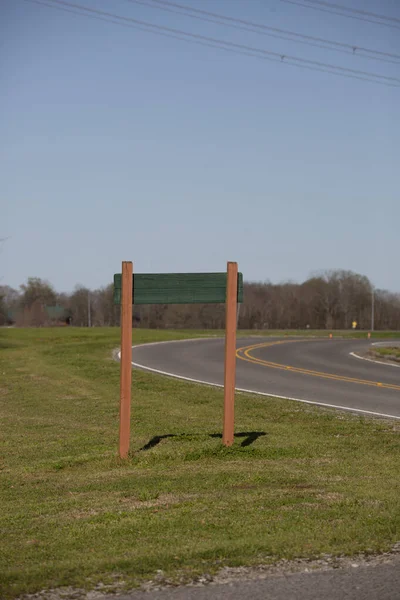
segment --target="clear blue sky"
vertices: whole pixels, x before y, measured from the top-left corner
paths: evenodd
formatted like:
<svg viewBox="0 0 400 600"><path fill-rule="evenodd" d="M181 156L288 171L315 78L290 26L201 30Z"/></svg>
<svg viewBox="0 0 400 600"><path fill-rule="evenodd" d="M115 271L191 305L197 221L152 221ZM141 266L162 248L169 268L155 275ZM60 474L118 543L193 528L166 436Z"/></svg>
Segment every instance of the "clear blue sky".
<svg viewBox="0 0 400 600"><path fill-rule="evenodd" d="M376 286L400 292L400 88L391 88L226 52L70 14L19 0L0 0L0 201L1 205L0 238L9 236L0 253L0 282L16 287L32 275L50 280L59 291L71 291L77 282L93 288L110 283L122 260L133 260L136 272L224 271L227 260L237 260L246 280L301 281L318 269L347 268L367 275ZM346 18L274 0L180 0L188 5L306 34L400 54L400 30ZM80 4L151 22L279 52L400 78L400 67L206 23L123 0L75 0ZM341 0L341 4L400 18L399 0Z"/></svg>

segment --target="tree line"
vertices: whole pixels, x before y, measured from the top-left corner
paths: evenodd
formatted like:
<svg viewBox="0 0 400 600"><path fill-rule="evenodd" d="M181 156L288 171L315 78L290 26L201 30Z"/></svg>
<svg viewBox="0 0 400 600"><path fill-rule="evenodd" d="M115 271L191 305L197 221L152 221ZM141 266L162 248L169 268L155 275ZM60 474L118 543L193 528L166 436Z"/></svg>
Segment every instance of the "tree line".
<svg viewBox="0 0 400 600"><path fill-rule="evenodd" d="M244 302L240 305L238 313L238 327L242 329L350 329L355 320L358 329L370 329L373 314L375 330L400 330L400 294L374 288L367 277L350 271L330 270L316 275L301 283L244 282ZM40 326L60 324L70 324L74 326L119 326L120 310L113 302L113 284L93 290L81 285L77 286L71 294L58 293L50 283L38 278L30 278L17 290L6 285L0 286L0 325L13 324L20 326ZM134 307L134 327L167 328L223 329L225 325L225 309L223 305L154 305Z"/></svg>

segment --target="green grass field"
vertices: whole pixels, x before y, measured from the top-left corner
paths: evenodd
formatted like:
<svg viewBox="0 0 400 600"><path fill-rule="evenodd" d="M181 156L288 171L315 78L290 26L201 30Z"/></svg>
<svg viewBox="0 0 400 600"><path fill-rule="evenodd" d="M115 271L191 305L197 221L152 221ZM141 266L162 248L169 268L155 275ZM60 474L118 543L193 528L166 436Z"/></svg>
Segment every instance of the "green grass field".
<svg viewBox="0 0 400 600"><path fill-rule="evenodd" d="M44 329L0 329L1 462L0 467L0 597L8 598L53 587L68 585L90 589L100 582L127 589L155 576L159 569L169 581L186 581L206 572L211 574L224 565L255 565L287 558L383 552L400 540L400 422L374 420L306 406L293 402L237 394L236 406L236 431L254 435L237 436L233 448L225 449L220 442L223 391L139 372L133 372L132 453L125 463L117 459L119 386L119 366L111 357L119 342L119 329ZM135 343L195 336L200 333L134 330Z"/></svg>

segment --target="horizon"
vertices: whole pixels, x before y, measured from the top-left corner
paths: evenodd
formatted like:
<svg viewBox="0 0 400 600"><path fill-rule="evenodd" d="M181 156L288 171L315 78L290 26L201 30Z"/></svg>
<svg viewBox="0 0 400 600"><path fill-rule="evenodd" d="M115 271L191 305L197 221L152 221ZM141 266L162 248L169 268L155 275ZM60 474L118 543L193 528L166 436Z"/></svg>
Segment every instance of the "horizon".
<svg viewBox="0 0 400 600"><path fill-rule="evenodd" d="M300 286L313 279L323 279L325 275L334 272L364 277L373 285L369 278L364 274L355 272L348 269L339 269L324 269L320 272L315 272L311 273L304 280L298 281L291 279L277 281L267 280L254 280L246 279L244 272L243 275L243 283L247 285L270 285L274 286L295 285ZM108 287L113 284L113 274L109 283L102 283L96 287L90 287L80 281L74 284L73 288L67 289L59 289L48 279L33 275L28 276L25 281L14 287L8 284L0 279L0 289L3 287L9 287L15 291L20 292L21 287L28 282L29 279L39 279L43 282L50 285L54 290L56 294L73 294L75 290L79 288L91 291L97 291ZM373 286L374 292L388 292L395 295L400 295L400 291ZM201 274L201 271L196 272Z"/></svg>

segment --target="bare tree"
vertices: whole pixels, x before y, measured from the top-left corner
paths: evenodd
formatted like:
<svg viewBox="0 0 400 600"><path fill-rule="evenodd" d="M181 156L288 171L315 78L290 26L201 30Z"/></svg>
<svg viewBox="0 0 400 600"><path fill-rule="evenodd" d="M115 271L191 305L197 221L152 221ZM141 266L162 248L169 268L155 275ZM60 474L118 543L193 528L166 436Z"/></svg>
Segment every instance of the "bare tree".
<svg viewBox="0 0 400 600"><path fill-rule="evenodd" d="M38 302L44 305L53 305L56 303L57 295L52 285L48 282L36 277L30 277L26 284L21 284L21 290L20 303L23 308L30 308L34 303Z"/></svg>
<svg viewBox="0 0 400 600"><path fill-rule="evenodd" d="M18 291L14 289L7 285L2 285L4 286L0 286L0 324L4 325L5 324L14 320L19 307L19 303L20 295Z"/></svg>

